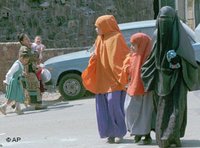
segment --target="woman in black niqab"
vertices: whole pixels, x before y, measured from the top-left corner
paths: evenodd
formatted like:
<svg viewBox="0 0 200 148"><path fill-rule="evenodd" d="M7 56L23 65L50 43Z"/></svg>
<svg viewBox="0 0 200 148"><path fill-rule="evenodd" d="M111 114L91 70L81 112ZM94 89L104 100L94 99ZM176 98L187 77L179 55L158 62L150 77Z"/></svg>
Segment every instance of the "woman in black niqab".
<svg viewBox="0 0 200 148"><path fill-rule="evenodd" d="M156 135L156 140L159 146L159 147L166 148L173 144L177 146L181 146L180 138L184 136L187 120L187 94L188 90L194 90L196 87L195 83L198 81L197 63L196 63L193 49L187 34L180 21L174 9L168 6L165 6L160 9L157 19L157 35L153 50L147 61L145 63L142 68L142 78L144 83L145 91L154 91L154 102L156 114L156 123L155 127Z"/></svg>

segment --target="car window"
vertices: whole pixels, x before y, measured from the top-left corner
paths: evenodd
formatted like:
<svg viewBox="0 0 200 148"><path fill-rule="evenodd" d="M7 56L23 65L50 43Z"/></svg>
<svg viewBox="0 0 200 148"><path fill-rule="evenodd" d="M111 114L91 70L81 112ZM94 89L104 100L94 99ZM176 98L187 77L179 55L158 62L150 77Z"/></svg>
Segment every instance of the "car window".
<svg viewBox="0 0 200 148"><path fill-rule="evenodd" d="M136 28L125 30L123 30L121 31L125 39L127 44L128 44L129 47L130 44L130 39L131 35L135 33L142 32L147 34L151 37L153 37L154 31L155 31L155 27L147 27L143 28L139 28L135 29Z"/></svg>
<svg viewBox="0 0 200 148"><path fill-rule="evenodd" d="M153 34L156 28L155 26L155 22L157 21L153 20L146 20L148 21L144 21L132 22L119 24L119 27L125 39L128 46L130 46L130 39L131 35L135 33L142 32L147 34L151 37L153 37Z"/></svg>

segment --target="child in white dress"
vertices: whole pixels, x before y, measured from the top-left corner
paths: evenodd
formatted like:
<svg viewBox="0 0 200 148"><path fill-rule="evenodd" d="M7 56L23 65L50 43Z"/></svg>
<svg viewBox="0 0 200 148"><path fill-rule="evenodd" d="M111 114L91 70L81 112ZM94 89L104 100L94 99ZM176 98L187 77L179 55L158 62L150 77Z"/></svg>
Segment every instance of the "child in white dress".
<svg viewBox="0 0 200 148"><path fill-rule="evenodd" d="M26 65L29 61L29 53L25 46L22 46L23 49L20 49L18 61L17 59L7 73L6 76L5 80L2 82L6 84L6 92L5 96L7 99L7 100L4 104L0 105L0 110L5 116L6 114L6 110L7 106L11 104L11 102L15 101L16 103L16 107L15 112L18 114L23 114L23 113L20 107L20 103L24 103L24 92L21 79L22 79L24 69L24 65Z"/></svg>

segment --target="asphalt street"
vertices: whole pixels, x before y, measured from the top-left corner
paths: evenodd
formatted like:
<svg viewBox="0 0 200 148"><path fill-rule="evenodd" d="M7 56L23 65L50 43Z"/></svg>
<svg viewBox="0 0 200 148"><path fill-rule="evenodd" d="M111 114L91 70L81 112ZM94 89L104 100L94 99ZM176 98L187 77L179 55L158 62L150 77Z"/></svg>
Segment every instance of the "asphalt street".
<svg viewBox="0 0 200 148"><path fill-rule="evenodd" d="M63 101L59 94L55 94L50 96L48 96L44 99L44 103L48 105L48 108L43 110L26 110L23 115L16 115L16 113L12 113L10 108L10 112L5 116L0 113L0 147L23 148L157 148L155 140L155 135L152 131L153 144L147 146L143 145L133 144L133 137L130 137L128 133L124 138L123 143L117 144L110 144L106 143L106 139L100 139L97 128L95 106L95 101L93 96L73 101ZM188 122L185 137L181 138L182 143L182 147L189 148L200 148L200 91L188 92ZM0 102L3 101L0 97Z"/></svg>

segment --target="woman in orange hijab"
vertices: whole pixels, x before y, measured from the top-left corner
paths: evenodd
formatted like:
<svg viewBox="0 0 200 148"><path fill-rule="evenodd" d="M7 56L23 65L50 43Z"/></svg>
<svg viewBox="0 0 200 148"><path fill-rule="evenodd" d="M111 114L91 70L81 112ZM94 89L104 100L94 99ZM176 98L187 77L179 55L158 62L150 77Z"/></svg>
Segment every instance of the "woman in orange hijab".
<svg viewBox="0 0 200 148"><path fill-rule="evenodd" d="M95 50L90 59L88 66L82 74L83 85L84 85L86 89L96 94L95 99L96 97L96 106L97 120L100 137L104 138L108 137L108 143L120 142L126 133L126 129L124 117L124 103L126 92L125 86L120 82L124 80L121 77L121 73L123 65L123 62L126 56L129 52L129 48L127 46L124 38L113 15L103 15L98 18L95 23L96 29L98 35L95 42Z"/></svg>
<svg viewBox="0 0 200 148"><path fill-rule="evenodd" d="M127 128L131 135L135 135L134 142L137 143L141 140L142 136L146 137L142 140L142 144L150 144L152 140L150 135L151 127L151 120L153 108L152 93L148 92L144 92L144 88L143 83L141 77L141 68L143 64L149 55L152 46L151 42L151 38L147 35L143 33L137 33L132 35L130 39L131 45L131 52L124 62L124 72L123 77L126 78L125 84L129 79L129 82L127 90L127 95L126 95L124 108L125 112L125 120Z"/></svg>

